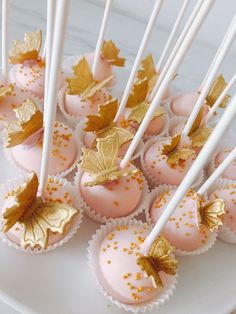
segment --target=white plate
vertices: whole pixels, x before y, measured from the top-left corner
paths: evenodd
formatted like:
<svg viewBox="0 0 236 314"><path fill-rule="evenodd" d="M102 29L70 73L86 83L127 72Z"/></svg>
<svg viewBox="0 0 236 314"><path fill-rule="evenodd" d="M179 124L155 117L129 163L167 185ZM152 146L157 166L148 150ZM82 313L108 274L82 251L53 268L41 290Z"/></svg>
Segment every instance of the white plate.
<svg viewBox="0 0 236 314"><path fill-rule="evenodd" d="M111 304L102 296L95 283L93 276L89 271L87 265L87 244L92 235L99 226L85 217L77 235L64 246L44 255L28 255L0 243L0 299L23 313L48 313L52 314L79 313L120 314L124 312ZM183 257L179 258L180 269L179 280L176 291L170 301L158 310L154 310L153 313L172 314L200 314L219 314L228 313L236 308L236 246L217 241L216 245L205 254L194 257ZM0 151L1 169L0 183L17 176L19 172L11 168Z"/></svg>

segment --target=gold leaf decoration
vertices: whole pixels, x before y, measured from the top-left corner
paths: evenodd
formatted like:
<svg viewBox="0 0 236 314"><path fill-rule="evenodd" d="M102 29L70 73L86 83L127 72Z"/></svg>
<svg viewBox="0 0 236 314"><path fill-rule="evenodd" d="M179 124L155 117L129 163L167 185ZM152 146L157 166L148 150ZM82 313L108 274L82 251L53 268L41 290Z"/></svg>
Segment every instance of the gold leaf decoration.
<svg viewBox="0 0 236 314"><path fill-rule="evenodd" d="M227 85L227 84L222 74L220 74L214 81L208 94L206 98L207 104L211 107L212 107L223 91ZM230 95L226 95L220 105L221 108L225 108L230 98Z"/></svg>
<svg viewBox="0 0 236 314"><path fill-rule="evenodd" d="M26 249L29 245L32 248L38 247L45 248L48 246L48 231L57 232L61 234L65 232L66 227L73 217L79 213L77 210L67 205L56 202L42 202L41 198L37 197L38 187L38 179L36 174L32 173L29 177L28 180L12 192L14 199L13 205L11 207L3 209L2 220L3 223L2 228L2 232L7 232L18 222L20 223L23 229L21 236L21 246Z"/></svg>
<svg viewBox="0 0 236 314"><path fill-rule="evenodd" d="M132 110L131 114L129 115L128 120L129 121L137 122L139 125L142 122L149 108L149 104L147 102L143 102ZM159 106L157 110L155 112L152 118L152 120L165 114L165 112L162 107L163 106Z"/></svg>
<svg viewBox="0 0 236 314"><path fill-rule="evenodd" d="M78 64L73 67L73 71L76 77L71 78L67 78L68 88L68 93L72 95L79 95L81 96L81 100L84 101L93 97L97 91L99 91L110 83L113 77L113 76L108 77L108 78L101 82L96 82L93 77L90 67L86 59L83 57L78 63Z"/></svg>
<svg viewBox="0 0 236 314"><path fill-rule="evenodd" d="M204 106L202 106L201 109L200 109L198 114L189 132L189 136L191 136L200 126L203 120L204 116Z"/></svg>
<svg viewBox="0 0 236 314"><path fill-rule="evenodd" d="M6 86L0 87L0 101L4 99L13 92L14 88L12 85L10 85Z"/></svg>
<svg viewBox="0 0 236 314"><path fill-rule="evenodd" d="M196 152L192 149L187 148L183 148L181 149L177 149L169 154L168 157L167 161L170 166L177 165L183 161L185 161L189 159L191 157L196 155Z"/></svg>
<svg viewBox="0 0 236 314"><path fill-rule="evenodd" d="M110 41L104 41L101 53L101 58L106 60L107 62L112 64L113 66L124 67L126 59L122 57L119 57L120 48L119 50L112 40L108 40Z"/></svg>
<svg viewBox="0 0 236 314"><path fill-rule="evenodd" d="M211 128L200 128L194 132L190 137L192 142L192 146L196 148L198 148L203 147L206 142L211 134L212 130Z"/></svg>
<svg viewBox="0 0 236 314"><path fill-rule="evenodd" d="M162 150L162 154L167 155L167 156L175 150L176 150L180 142L181 138L181 134L176 134L178 135L173 136L171 139L170 143L166 144L164 144Z"/></svg>
<svg viewBox="0 0 236 314"><path fill-rule="evenodd" d="M15 203L12 207L4 209L2 217L3 220L2 229L3 232L6 232L13 227L16 223L27 211L32 205L34 202L37 194L38 188L38 179L36 174L32 173L29 177L27 181L25 182L13 193L14 197L14 203Z"/></svg>
<svg viewBox="0 0 236 314"><path fill-rule="evenodd" d="M156 74L157 74L155 66L153 59L152 54L149 54L146 58L141 61L141 68L138 72L137 75L137 79L140 80L144 80L142 79L147 78L149 82Z"/></svg>
<svg viewBox="0 0 236 314"><path fill-rule="evenodd" d="M10 53L9 59L9 63L16 64L20 64L28 60L38 60L39 58L39 53L41 48L42 42L42 34L41 29L37 31L28 33L25 33L24 40L24 42L23 42L16 40L14 41L12 50Z"/></svg>
<svg viewBox="0 0 236 314"><path fill-rule="evenodd" d="M17 121L10 122L7 127L7 138L6 147L8 148L13 147L22 143L33 134L39 130L43 127L43 117L42 112L39 111L35 103L31 99L27 99L22 105L14 110L16 114Z"/></svg>
<svg viewBox="0 0 236 314"><path fill-rule="evenodd" d="M134 84L131 92L127 101L126 106L128 108L133 108L145 101L148 91L148 82L147 78L145 78L139 81Z"/></svg>
<svg viewBox="0 0 236 314"><path fill-rule="evenodd" d="M118 141L119 148L120 147L125 143L126 143L133 139L134 135L128 130L124 128L115 126L116 125L112 125L110 128L106 128L100 131L97 135L97 139L100 138L105 138L110 136L115 135Z"/></svg>
<svg viewBox="0 0 236 314"><path fill-rule="evenodd" d="M105 104L99 106L98 113L97 115L88 115L86 121L85 127L84 130L88 132L99 131L110 126L113 121L115 118L117 112L118 106L118 100L117 98L113 98L105 103Z"/></svg>
<svg viewBox="0 0 236 314"><path fill-rule="evenodd" d="M219 226L223 225L223 224L222 220L225 213L225 201L222 199L216 199L212 201L211 201L204 206L200 207L200 212L201 222L206 228L212 232L214 232Z"/></svg>
<svg viewBox="0 0 236 314"><path fill-rule="evenodd" d="M103 138L97 138L97 151L95 151L83 148L83 154L81 160L80 166L82 170L92 174L92 180L84 186L90 186L98 185L113 181L125 176L127 176L138 172L137 168L130 170L119 170L117 163L117 157L119 149L119 141L115 133L114 135Z"/></svg>
<svg viewBox="0 0 236 314"><path fill-rule="evenodd" d="M159 273L164 272L170 275L175 275L177 271L177 266L178 262L177 261L172 254L173 248L167 240L163 236L159 236L153 243L147 255L148 256L142 256L137 259L137 263L145 274L152 279L155 288L164 286Z"/></svg>

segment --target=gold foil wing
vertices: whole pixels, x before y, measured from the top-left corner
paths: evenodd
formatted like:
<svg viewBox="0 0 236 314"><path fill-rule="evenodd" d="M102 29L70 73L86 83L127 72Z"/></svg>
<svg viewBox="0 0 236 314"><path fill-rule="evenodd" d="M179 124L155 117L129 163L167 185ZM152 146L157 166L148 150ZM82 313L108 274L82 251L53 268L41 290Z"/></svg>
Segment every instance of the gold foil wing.
<svg viewBox="0 0 236 314"><path fill-rule="evenodd" d="M144 272L145 272L146 276L151 277L155 288L164 286L159 273L164 272L170 275L175 275L177 271L177 266L178 262L177 261L172 254L173 248L167 240L163 236L159 236L153 243L147 256L142 256L137 259L137 263Z"/></svg>
<svg viewBox="0 0 236 314"><path fill-rule="evenodd" d="M141 68L138 72L137 75L137 79L139 80L143 80L141 79L147 78L149 82L156 74L157 74L155 66L152 55L150 53L146 58L141 61Z"/></svg>
<svg viewBox="0 0 236 314"><path fill-rule="evenodd" d="M8 124L7 131L7 140L6 147L8 148L13 147L22 143L33 134L39 130L43 127L43 117L42 112L39 111L35 103L31 99L27 99L22 105L14 110L16 114L17 120Z"/></svg>
<svg viewBox="0 0 236 314"><path fill-rule="evenodd" d="M101 58L106 60L107 62L112 64L113 66L124 67L126 59L119 56L120 49L117 48L113 41L109 40L110 41L104 41L101 53Z"/></svg>
<svg viewBox="0 0 236 314"><path fill-rule="evenodd" d="M167 156L171 153L176 150L180 142L181 138L181 134L176 134L178 135L173 136L171 139L170 143L166 144L163 145L162 154L167 155Z"/></svg>
<svg viewBox="0 0 236 314"><path fill-rule="evenodd" d="M125 143L133 139L134 135L128 130L124 128L120 127L118 127L114 125L110 128L105 129L105 130L100 132L97 134L97 138L104 138L115 135L117 137L118 141L119 148L120 147Z"/></svg>
<svg viewBox="0 0 236 314"><path fill-rule="evenodd" d="M130 170L125 170L119 171L117 164L117 158L119 147L119 141L115 134L105 138L97 138L97 152L87 149L83 148L83 154L81 160L80 166L82 170L92 174L93 175L92 180L84 186L91 186L98 185L113 181L122 177L132 174L136 173L137 171L136 169Z"/></svg>
<svg viewBox="0 0 236 314"><path fill-rule="evenodd" d="M223 91L227 85L227 84L222 74L218 76L213 83L209 92L206 98L207 104L211 107L212 107ZM230 98L230 95L226 95L220 105L221 108L225 108Z"/></svg>
<svg viewBox="0 0 236 314"><path fill-rule="evenodd" d="M222 220L225 213L225 201L222 199L216 199L212 201L211 201L204 206L200 207L200 212L201 222L206 228L212 232L214 232L219 226L223 225L223 224Z"/></svg>
<svg viewBox="0 0 236 314"><path fill-rule="evenodd" d="M181 163L182 161L186 161L187 160L191 157L196 155L196 152L194 150L187 148L183 148L181 149L177 149L169 154L168 157L167 161L170 166L177 165Z"/></svg>
<svg viewBox="0 0 236 314"><path fill-rule="evenodd" d="M99 91L110 83L113 77L113 76L108 77L108 78L101 82L96 82L93 78L93 76L89 65L86 59L83 57L78 63L78 64L73 67L73 70L76 77L71 78L67 78L68 88L68 93L72 95L79 95L81 96L81 100L84 101L89 98L93 97L96 92Z"/></svg>
<svg viewBox="0 0 236 314"><path fill-rule="evenodd" d="M131 114L129 115L128 120L129 121L137 122L139 125L142 122L149 108L149 104L147 102L143 102L132 110ZM155 112L153 116L152 120L165 114L165 112L161 106L159 106L157 110Z"/></svg>
<svg viewBox="0 0 236 314"><path fill-rule="evenodd" d="M107 127L112 123L115 118L117 112L118 106L118 100L117 98L113 98L105 103L105 104L99 106L98 113L97 115L88 115L86 121L85 127L84 130L88 132L92 132L96 131L97 132Z"/></svg>
<svg viewBox="0 0 236 314"><path fill-rule="evenodd" d="M211 128L200 128L197 130L191 135L192 147L196 147L198 148L203 147L206 142L211 134L212 130Z"/></svg>
<svg viewBox="0 0 236 314"><path fill-rule="evenodd" d="M20 186L17 190L13 191L14 203L11 207L3 209L2 220L3 221L2 226L2 232L6 232L14 226L24 215L29 209L35 201L38 189L38 179L36 174L32 173L29 177L29 179Z"/></svg>
<svg viewBox="0 0 236 314"><path fill-rule="evenodd" d="M201 124L203 120L204 116L204 106L202 106L190 130L189 135L190 136L196 131L197 131Z"/></svg>
<svg viewBox="0 0 236 314"><path fill-rule="evenodd" d="M131 92L127 101L126 106L128 108L133 108L144 102L146 98L148 91L148 82L147 78L145 78L139 81L134 84Z"/></svg>
<svg viewBox="0 0 236 314"><path fill-rule="evenodd" d="M25 33L24 40L24 42L23 42L16 40L14 42L12 51L10 53L9 59L9 63L16 64L22 63L27 60L32 60L30 59L38 60L39 58L39 53L41 48L42 42L42 34L41 29L37 31L28 33Z"/></svg>
<svg viewBox="0 0 236 314"><path fill-rule="evenodd" d="M32 248L39 247L43 248L47 248L48 244L48 235L49 229L51 232L63 234L65 231L67 226L71 221L73 217L79 213L77 210L71 207L66 204L62 204L57 202L47 202L45 203L40 203L36 209L29 215L23 218L21 222L23 227L23 234L21 240L21 246L25 248L29 246Z"/></svg>
<svg viewBox="0 0 236 314"><path fill-rule="evenodd" d="M14 88L12 85L10 85L6 86L0 87L0 101L4 99L13 92Z"/></svg>

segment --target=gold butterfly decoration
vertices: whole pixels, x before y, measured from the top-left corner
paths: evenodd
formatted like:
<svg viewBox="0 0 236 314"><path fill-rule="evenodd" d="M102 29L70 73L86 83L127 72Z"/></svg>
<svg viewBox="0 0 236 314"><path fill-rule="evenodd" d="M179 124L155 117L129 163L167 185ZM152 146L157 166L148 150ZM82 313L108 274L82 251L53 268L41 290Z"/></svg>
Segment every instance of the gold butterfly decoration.
<svg viewBox="0 0 236 314"><path fill-rule="evenodd" d="M119 147L133 138L133 134L124 128L116 126L114 122L118 107L118 102L117 98L113 98L105 103L105 104L99 106L98 113L97 115L88 115L86 121L84 130L88 132L96 132L97 138L103 138L115 133L119 142Z"/></svg>
<svg viewBox="0 0 236 314"><path fill-rule="evenodd" d="M91 186L99 185L110 182L129 175L134 174L138 172L138 168L127 170L119 170L117 163L117 159L119 148L119 141L115 133L105 138L101 138L97 139L97 151L90 150L82 147L83 154L79 165L82 170L93 175L91 181L86 183L85 186Z"/></svg>
<svg viewBox="0 0 236 314"><path fill-rule="evenodd" d="M4 99L13 92L14 88L12 85L8 85L6 86L0 87L0 101Z"/></svg>
<svg viewBox="0 0 236 314"><path fill-rule="evenodd" d="M32 60L38 60L40 59L39 55L42 43L42 34L41 29L37 31L28 33L25 33L24 38L24 42L23 42L16 40L14 42L12 51L10 53L9 59L9 63L14 64L20 64L25 62L23 61Z"/></svg>
<svg viewBox="0 0 236 314"><path fill-rule="evenodd" d="M178 134L171 138L170 143L166 144L164 144L162 150L162 154L166 155L167 157L167 161L170 166L179 165L180 165L182 161L185 161L192 157L196 155L196 152L193 150L189 148L178 148L181 138L181 134Z"/></svg>
<svg viewBox="0 0 236 314"><path fill-rule="evenodd" d="M178 263L172 254L173 248L167 240L162 236L158 236L152 245L147 255L148 256L142 256L137 259L137 263L145 274L152 279L153 284L155 288L159 287L163 287L164 285L160 276L160 272L164 272L170 275L175 275L177 271L177 267Z"/></svg>
<svg viewBox="0 0 236 314"><path fill-rule="evenodd" d="M207 104L211 107L212 107L223 91L227 85L227 84L222 74L220 74L214 81L208 94L206 98ZM228 102L230 98L230 96L229 94L225 96L219 107L224 108L226 107Z"/></svg>
<svg viewBox="0 0 236 314"><path fill-rule="evenodd" d="M211 134L212 130L212 128L208 128L203 126L202 124L204 117L204 106L202 106L195 120L189 133L189 136L192 142L192 147L197 148L201 148L206 142Z"/></svg>
<svg viewBox="0 0 236 314"><path fill-rule="evenodd" d="M32 249L36 247L43 248L47 248L48 244L48 233L49 231L62 234L65 232L67 226L71 221L73 217L79 213L77 210L65 204L57 202L43 202L41 198L37 197L38 187L38 179L36 174L32 173L26 181L16 189L12 191L12 196L14 199L12 207L5 207L2 216L2 232L7 233L17 222L22 226L21 241L21 246L24 248L31 247Z"/></svg>
<svg viewBox="0 0 236 314"><path fill-rule="evenodd" d="M125 66L125 63L126 59L122 57L119 57L119 55L120 49L117 48L113 41L109 40L110 41L104 41L102 48L101 54L101 58L106 60L106 61L114 66L123 67Z"/></svg>
<svg viewBox="0 0 236 314"><path fill-rule="evenodd" d="M6 131L7 135L6 146L8 148L21 144L32 135L43 127L43 116L41 111L39 111L35 103L31 99L27 99L22 105L14 110L16 115L17 121L9 122Z"/></svg>
<svg viewBox="0 0 236 314"><path fill-rule="evenodd" d="M204 206L200 206L200 223L206 227L206 228L212 232L213 232L218 229L219 226L223 225L223 224L222 220L225 213L225 201L222 199L216 199L214 200L209 202L205 205Z"/></svg>
<svg viewBox="0 0 236 314"><path fill-rule="evenodd" d="M149 108L149 104L147 100L146 99L148 92L148 82L147 78L145 78L140 81L136 82L133 86L132 90L130 94L127 102L126 105L127 108L132 108L132 110L128 118L128 122L129 121L137 122L139 124L140 124L144 118ZM157 117L161 116L165 113L162 107L160 105L153 116L153 119Z"/></svg>
<svg viewBox="0 0 236 314"><path fill-rule="evenodd" d="M137 80L142 80L145 78L147 78L148 82L148 92L152 91L152 90L156 83L159 76L159 74L156 70L156 69L152 55L153 54L149 54L146 58L141 61L141 68L142 69L138 70L137 76Z"/></svg>
<svg viewBox="0 0 236 314"><path fill-rule="evenodd" d="M68 86L68 93L72 95L79 95L81 96L81 100L84 101L93 97L97 91L99 91L110 83L113 77L113 76L108 77L108 78L101 82L99 82L95 81L89 65L86 59L83 57L78 63L78 64L73 67L73 72L76 77L71 78L67 78Z"/></svg>

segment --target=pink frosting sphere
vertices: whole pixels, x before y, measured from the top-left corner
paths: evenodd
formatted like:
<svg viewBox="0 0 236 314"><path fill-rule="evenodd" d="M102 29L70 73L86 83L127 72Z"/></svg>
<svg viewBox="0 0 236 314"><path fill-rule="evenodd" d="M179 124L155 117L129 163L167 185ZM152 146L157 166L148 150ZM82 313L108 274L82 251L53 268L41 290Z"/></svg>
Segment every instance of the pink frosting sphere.
<svg viewBox="0 0 236 314"><path fill-rule="evenodd" d="M227 178L232 180L236 180L236 158L224 171L221 175L222 177ZM227 148L218 153L215 159L216 168L217 167L221 164L221 163L228 155L232 150L232 148Z"/></svg>
<svg viewBox="0 0 236 314"><path fill-rule="evenodd" d="M27 61L29 62L24 62L24 64L18 65L16 72L15 77L16 84L25 89L32 92L32 93L41 98L45 97L44 96L45 73L45 67L38 62L36 61ZM64 82L64 79L62 74L61 73L59 78L60 80L59 85L61 88Z"/></svg>
<svg viewBox="0 0 236 314"><path fill-rule="evenodd" d="M179 116L188 116L190 115L197 100L199 95L195 93L190 93L186 94L182 94L176 95L173 99L171 103L171 109L173 112L175 114ZM208 109L207 105L204 105L205 109L205 115L208 111Z"/></svg>
<svg viewBox="0 0 236 314"><path fill-rule="evenodd" d="M208 241L209 235L209 231L203 227L199 228L198 211L198 203L196 199L196 194L190 190L185 196L177 207L167 223L164 227L162 231L163 235L167 238L169 242L177 248L183 251L193 251L198 249ZM150 216L152 223L156 223L160 217L174 194L175 189L163 193L156 198L150 209Z"/></svg>
<svg viewBox="0 0 236 314"><path fill-rule="evenodd" d="M194 159L195 158L191 157L185 161L180 165L170 166L167 161L167 156L162 154L162 150L163 142L155 143L150 146L145 153L144 158L144 163L149 173L159 182L164 184L179 185L187 173L189 169L193 163Z"/></svg>
<svg viewBox="0 0 236 314"><path fill-rule="evenodd" d="M49 174L54 175L65 171L72 166L75 160L77 153L77 146L73 137L71 129L70 129L62 123L56 122L54 127L53 140L53 144L52 151L49 163ZM29 145L22 144L11 148L11 154L13 158L17 165L27 171L33 171L39 174L41 165L42 153L42 136L41 139L37 140Z"/></svg>
<svg viewBox="0 0 236 314"><path fill-rule="evenodd" d="M228 185L224 186L226 187L219 188L210 194L210 200L214 200L215 199L220 198L225 200L226 204L224 219L223 221L225 226L227 227L236 234L236 199L235 194L236 188L236 184L232 184Z"/></svg>
<svg viewBox="0 0 236 314"><path fill-rule="evenodd" d="M136 208L139 205L143 189L143 180L142 176L140 172L136 174L123 177L111 182L100 185L96 185L92 187L84 186L87 182L91 181L92 175L86 172L82 176L79 184L79 188L83 198L90 208L95 211L96 214L99 214L103 217L112 218L116 218L125 217L132 213ZM133 168L136 166L132 165L131 167Z"/></svg>
<svg viewBox="0 0 236 314"><path fill-rule="evenodd" d="M95 80L100 81L102 81L113 75L112 67L111 63L110 63L106 61L101 58L99 58L97 69L95 77ZM94 53L89 53L84 56L89 64L92 69L94 58Z"/></svg>
<svg viewBox="0 0 236 314"><path fill-rule="evenodd" d="M19 87L12 83L13 87L13 91L8 95L0 101L0 117L4 119L6 121L12 121L16 119L16 116L14 111L12 110L18 107L27 99L33 96L32 95L31 93ZM1 85L2 88L5 85Z"/></svg>
<svg viewBox="0 0 236 314"><path fill-rule="evenodd" d="M103 104L112 98L111 97L111 96L106 88L105 88L100 91L97 91L93 97L90 99L85 100L87 101L82 101L80 96L78 95L71 95L67 93L65 95L65 103L64 105L66 112L73 116L77 116L83 118L84 118L88 115L93 115L97 114L98 110L98 105Z"/></svg>
<svg viewBox="0 0 236 314"><path fill-rule="evenodd" d="M45 201L59 201L62 203L68 204L69 206L73 206L73 197L70 191L66 187L61 185L57 180L50 180L48 183L47 188L45 192ZM70 229L72 225L76 224L79 218L79 214L72 219L72 220L67 226L63 234L51 232L49 229L48 234L48 241L47 245L49 246L54 244L62 240L66 236ZM13 242L19 246L21 246L21 235L23 231L22 225L20 223L16 223L5 235ZM4 204L4 207L9 207L15 204L13 196L8 196Z"/></svg>
<svg viewBox="0 0 236 314"><path fill-rule="evenodd" d="M124 226L116 227L111 233L106 236L100 246L99 257L99 263L100 269L103 279L104 287L108 292L112 296L119 301L126 304L138 304L152 300L153 298L157 298L162 289L153 287L151 279L146 277L137 264L137 259L140 254L140 243L142 242L151 230L145 226L125 225ZM168 275L163 272L160 272L160 276L163 282L164 286L167 284L172 276Z"/></svg>
<svg viewBox="0 0 236 314"><path fill-rule="evenodd" d="M153 119L152 119L147 128L145 132L146 135L157 135L161 133L164 127L165 123L165 115L160 115L162 116L156 117ZM139 127L139 124L134 122L135 123L131 123L132 127L137 131Z"/></svg>

